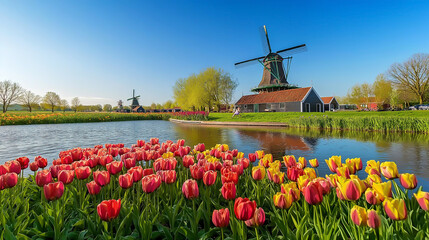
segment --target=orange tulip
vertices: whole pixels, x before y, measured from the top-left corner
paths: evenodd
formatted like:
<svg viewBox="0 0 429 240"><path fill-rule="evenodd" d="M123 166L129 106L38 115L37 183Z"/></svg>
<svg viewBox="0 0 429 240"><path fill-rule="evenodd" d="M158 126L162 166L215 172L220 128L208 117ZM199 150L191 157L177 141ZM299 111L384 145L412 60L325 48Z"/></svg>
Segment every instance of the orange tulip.
<svg viewBox="0 0 429 240"><path fill-rule="evenodd" d="M373 184L373 188L376 192L377 193L380 200L380 201L384 201L387 198L391 198L392 196L392 182L390 181L382 183L375 183Z"/></svg>
<svg viewBox="0 0 429 240"><path fill-rule="evenodd" d="M399 177L398 171L396 163L392 162L383 162L382 164L381 162L380 168L381 172L386 179L393 179Z"/></svg>
<svg viewBox="0 0 429 240"><path fill-rule="evenodd" d="M341 192L343 197L347 200L349 200L353 201L359 199L364 191L365 191L365 186L363 182L359 179L358 178L350 179L346 179L340 176L338 184L338 187Z"/></svg>
<svg viewBox="0 0 429 240"><path fill-rule="evenodd" d="M317 159L313 159L309 160L310 165L314 168L317 168L319 165L319 163Z"/></svg>
<svg viewBox="0 0 429 240"><path fill-rule="evenodd" d="M417 201L423 210L428 211L429 211L429 194L428 192L418 191L418 193L414 195Z"/></svg>
<svg viewBox="0 0 429 240"><path fill-rule="evenodd" d="M283 160L286 167L288 168L292 167L296 167L297 165L295 157L292 155L285 155L287 156L283 156Z"/></svg>
<svg viewBox="0 0 429 240"><path fill-rule="evenodd" d="M361 226L365 226L367 223L367 214L366 209L356 205L351 209L350 215L352 220L356 225Z"/></svg>
<svg viewBox="0 0 429 240"><path fill-rule="evenodd" d="M117 200L105 200L100 203L97 207L97 212L101 220L106 221L110 221L115 218L118 217L120 211L121 205L121 200L119 199Z"/></svg>
<svg viewBox="0 0 429 240"><path fill-rule="evenodd" d="M372 205L376 205L381 203L381 201L379 197L378 196L377 192L371 188L368 188L365 192L365 198L368 203Z"/></svg>
<svg viewBox="0 0 429 240"><path fill-rule="evenodd" d="M367 213L367 225L372 228L378 228L381 224L381 219L377 212L374 210L368 210Z"/></svg>
<svg viewBox="0 0 429 240"><path fill-rule="evenodd" d="M254 213L254 216L250 219L246 221L245 220L245 224L249 227L255 227L263 225L265 222L265 213L263 209L261 208L257 208Z"/></svg>
<svg viewBox="0 0 429 240"><path fill-rule="evenodd" d="M403 220L407 218L407 210L405 202L403 199L397 199L387 198L383 201L383 205L386 213L392 220Z"/></svg>
<svg viewBox="0 0 429 240"><path fill-rule="evenodd" d="M410 174L406 173L404 174L400 174L399 178L402 186L407 189L415 189L417 186L417 179L415 175L414 174Z"/></svg>
<svg viewBox="0 0 429 240"><path fill-rule="evenodd" d="M277 192L273 197L273 201L275 206L282 209L288 209L292 204L293 200L292 195L291 195L287 193Z"/></svg>
<svg viewBox="0 0 429 240"><path fill-rule="evenodd" d="M333 156L327 160L325 158L325 161L327 164L331 172L336 173L336 170L337 168L342 166L341 160L341 156Z"/></svg>
<svg viewBox="0 0 429 240"><path fill-rule="evenodd" d="M253 179L258 180L260 180L264 179L266 174L265 169L263 166L256 166L252 168L252 175Z"/></svg>

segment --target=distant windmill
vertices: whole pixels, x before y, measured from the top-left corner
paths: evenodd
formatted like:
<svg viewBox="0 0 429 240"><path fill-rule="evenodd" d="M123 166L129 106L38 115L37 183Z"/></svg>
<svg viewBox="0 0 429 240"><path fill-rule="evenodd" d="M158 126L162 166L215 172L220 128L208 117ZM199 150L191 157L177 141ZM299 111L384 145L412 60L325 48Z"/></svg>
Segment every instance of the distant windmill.
<svg viewBox="0 0 429 240"><path fill-rule="evenodd" d="M287 80L292 58L290 55L298 52L306 50L306 45L304 44L277 51L278 52L272 52L269 40L266 26L264 24L261 34L265 34L266 44L264 39L263 42L264 47L268 53L264 56L243 61L235 63L236 66L242 64L254 61L258 61L260 63L264 66L263 77L257 88L252 89L252 91L261 92L268 92L282 90L286 89L297 88L297 87L289 84ZM286 74L283 64L283 60L287 59L287 63Z"/></svg>
<svg viewBox="0 0 429 240"><path fill-rule="evenodd" d="M135 91L133 88L133 97L126 100L128 101L132 100L131 109L135 109L133 108L140 106L138 101L138 97L139 99L140 95L139 96L135 96Z"/></svg>

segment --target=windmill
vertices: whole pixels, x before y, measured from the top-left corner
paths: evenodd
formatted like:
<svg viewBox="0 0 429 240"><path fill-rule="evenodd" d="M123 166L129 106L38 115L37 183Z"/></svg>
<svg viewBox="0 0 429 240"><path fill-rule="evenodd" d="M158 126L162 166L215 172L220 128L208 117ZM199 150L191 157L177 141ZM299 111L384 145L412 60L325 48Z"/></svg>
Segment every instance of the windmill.
<svg viewBox="0 0 429 240"><path fill-rule="evenodd" d="M266 45L264 39L261 40L268 55L260 57L247 60L235 63L235 66L246 63L257 61L263 65L264 69L262 79L258 86L251 90L257 92L269 92L288 89L297 88L297 87L289 84L287 80L288 75L292 59L293 58L289 55L306 50L306 45L304 44L299 45L274 52L272 52L269 40L266 26L264 25L261 33L262 37L266 39ZM286 72L283 64L283 60L286 60L287 65Z"/></svg>
<svg viewBox="0 0 429 240"><path fill-rule="evenodd" d="M132 100L131 109L132 111L135 107L139 107L140 106L138 101L138 97L139 99L140 95L139 96L135 96L135 91L133 88L133 97L126 100L128 101Z"/></svg>

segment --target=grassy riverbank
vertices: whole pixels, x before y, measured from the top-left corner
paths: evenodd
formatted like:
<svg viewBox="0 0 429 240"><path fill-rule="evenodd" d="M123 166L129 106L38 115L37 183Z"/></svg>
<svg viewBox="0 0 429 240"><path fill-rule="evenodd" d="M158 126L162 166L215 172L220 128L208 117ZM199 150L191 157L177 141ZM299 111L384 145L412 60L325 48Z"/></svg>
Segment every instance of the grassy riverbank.
<svg viewBox="0 0 429 240"><path fill-rule="evenodd" d="M282 122L294 127L313 128L336 129L345 129L363 131L394 131L417 132L429 132L429 111L402 111L392 112L388 111L384 112L356 112L337 112L315 113L299 113L295 112L287 113L243 113L238 117L232 118L232 114L228 113L211 113L209 117L209 121L219 121L258 122Z"/></svg>
<svg viewBox="0 0 429 240"><path fill-rule="evenodd" d="M110 113L102 112L98 113L66 112L32 112L34 113L15 111L17 112L8 112L4 114L0 114L0 125L18 125L41 124L73 123L94 122L126 121L139 120L167 120L170 118L170 114L152 113Z"/></svg>

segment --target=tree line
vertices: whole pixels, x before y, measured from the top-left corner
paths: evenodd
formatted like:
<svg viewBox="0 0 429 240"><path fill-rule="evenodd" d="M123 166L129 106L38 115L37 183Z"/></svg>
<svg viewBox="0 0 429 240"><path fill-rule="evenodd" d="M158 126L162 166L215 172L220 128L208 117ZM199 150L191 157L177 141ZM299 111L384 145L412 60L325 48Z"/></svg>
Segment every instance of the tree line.
<svg viewBox="0 0 429 240"><path fill-rule="evenodd" d="M183 109L188 110L204 110L213 111L216 107L219 111L222 105L229 106L232 100L233 93L237 86L237 82L233 81L230 74L225 72L221 69L217 69L213 67L206 68L208 69L203 70L197 74L192 74L188 77L177 80L173 88L175 102Z"/></svg>
<svg viewBox="0 0 429 240"><path fill-rule="evenodd" d="M409 107L411 103L417 103L421 104L429 101L429 54L423 54L415 54L406 61L402 63L395 63L389 68L385 74L379 74L372 84L368 83L358 84L350 88L346 96L339 101L344 103L363 104L367 104L370 102L377 102L381 104L388 104L393 108L404 108Z"/></svg>
<svg viewBox="0 0 429 240"><path fill-rule="evenodd" d="M47 92L43 97L23 88L17 83L13 82L9 80L5 80L0 82L0 103L2 106L2 112L5 113L12 104L18 104L25 108L31 112L34 110L48 110L54 112L55 110L66 111L112 111L113 109L110 104L106 104L102 107L101 105L82 105L78 97L73 98L70 103L66 99L62 99L57 93L53 92Z"/></svg>

